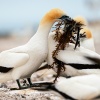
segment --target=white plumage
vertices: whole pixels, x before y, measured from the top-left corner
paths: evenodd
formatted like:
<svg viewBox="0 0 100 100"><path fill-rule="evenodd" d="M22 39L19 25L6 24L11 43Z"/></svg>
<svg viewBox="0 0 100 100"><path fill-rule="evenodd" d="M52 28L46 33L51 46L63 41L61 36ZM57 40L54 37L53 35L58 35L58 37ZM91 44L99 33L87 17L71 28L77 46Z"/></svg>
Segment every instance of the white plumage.
<svg viewBox="0 0 100 100"><path fill-rule="evenodd" d="M87 49L83 47L82 46L78 47L74 50L74 47L75 45L71 43L68 45L67 44L65 50L60 50L57 56L56 57L57 59L65 63L66 64L70 64L68 63L73 64L96 64L96 63L86 58L87 57L95 58L100 59L100 55L91 50ZM100 69L94 69L96 68L92 69L87 69L79 70L68 65L65 65L65 72L61 73L66 76L66 75L71 76L79 75L88 74L96 73L98 74L100 73ZM52 65L54 61L53 62L52 53L54 51L56 47L55 47L57 44L57 42L55 42L54 37L56 32L54 31L55 32L51 32L48 39L48 49L49 47L47 61L49 65ZM55 69L54 69L55 71L57 70ZM63 35L63 32L62 33Z"/></svg>
<svg viewBox="0 0 100 100"><path fill-rule="evenodd" d="M88 49L95 51L94 40L92 34L92 33L88 27L88 23L85 18L83 18L82 16L78 16L73 19L77 22L79 22L85 26L82 26L83 29L79 32L82 33L84 33L85 31L86 37L87 38L81 38L80 41L81 46L82 46Z"/></svg>
<svg viewBox="0 0 100 100"><path fill-rule="evenodd" d="M86 51L88 49L94 51L95 51L94 43L91 31L89 30L90 29L85 26L81 27L83 28L80 32L80 33L84 33L85 31L86 37L87 38L82 38L80 41L81 46L85 48L86 48ZM52 51L53 51L57 48L55 47L57 44L58 43L54 41L54 37L56 33L55 31L54 31L50 33L48 39L48 48L49 48L48 52L48 56L47 61L50 66L53 62L52 55ZM78 16L73 19L77 22L80 22L82 24L87 25L87 21L81 16ZM63 34L63 30L62 29L58 30L61 31L59 32ZM75 47L72 47L71 49L71 53L73 49L74 52L73 48ZM69 46L70 47L66 49L68 49L71 47ZM67 58L70 59L70 57Z"/></svg>
<svg viewBox="0 0 100 100"><path fill-rule="evenodd" d="M86 100L92 99L100 95L100 83L99 85L100 81L100 77L99 75L95 75L94 74L90 75L78 76L70 78L67 79L63 77L59 77L54 85L57 90L63 93L64 93L69 96L75 99L81 100L84 99L88 99Z"/></svg>
<svg viewBox="0 0 100 100"><path fill-rule="evenodd" d="M3 66L1 67L0 68L0 69L5 67L8 68L12 68L11 70L5 73L1 73L0 76L0 81L1 83L3 82L7 82L5 81L9 80L13 79L14 80L26 77L30 77L31 74L38 69L38 68L41 64L46 58L47 57L48 49L47 43L48 35L52 26L55 21L64 15L66 14L61 10L59 9L53 9L47 13L43 18L40 23L39 27L35 35L24 45L8 50L4 51L0 53L0 66Z"/></svg>
<svg viewBox="0 0 100 100"><path fill-rule="evenodd" d="M100 55L93 51L85 48L81 46L76 48L74 51L74 44L71 43L67 46L66 46L65 50L60 50L58 56L57 54L57 59L61 61L62 61L67 64L68 63L74 63L79 64L77 63L82 64L95 64L95 62L91 61L88 59L85 58L88 57L92 57L100 59Z"/></svg>
<svg viewBox="0 0 100 100"><path fill-rule="evenodd" d="M56 58L61 61L65 63L66 64L81 64L86 65L85 68L81 68L81 65L79 69L75 68L73 68L73 67L69 65L65 65L65 72L61 73L66 76L66 75L71 76L81 75L90 74L100 74L100 67L99 69L100 65L99 64L97 69L95 65L96 63L91 60L90 60L85 57L95 58L100 59L100 55L95 52L80 46L81 47L77 47L75 51L73 48L74 48L74 44L69 44L69 46L64 49L66 50L60 50L59 53ZM88 65L91 65L91 67L94 66L93 68L88 68Z"/></svg>
<svg viewBox="0 0 100 100"><path fill-rule="evenodd" d="M82 44L80 45L90 50L95 51L94 41L91 31L90 32L89 28L85 27L80 31L80 33L84 33L85 31L86 37L87 38L81 38L80 43Z"/></svg>

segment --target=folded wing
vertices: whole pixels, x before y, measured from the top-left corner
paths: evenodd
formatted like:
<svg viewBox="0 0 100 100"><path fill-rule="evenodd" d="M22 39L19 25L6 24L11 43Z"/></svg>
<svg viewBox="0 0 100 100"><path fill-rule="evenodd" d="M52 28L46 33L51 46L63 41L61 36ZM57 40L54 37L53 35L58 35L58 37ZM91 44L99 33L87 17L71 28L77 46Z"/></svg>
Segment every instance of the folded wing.
<svg viewBox="0 0 100 100"><path fill-rule="evenodd" d="M80 49L74 50L70 50L70 51L66 49L67 50L60 50L57 56L56 57L57 59L67 64L67 63L71 63L84 64L96 64L96 62L95 62L90 59L87 58L89 57L90 58L94 58L94 57L98 59L100 59L100 55L90 50L83 48L80 47Z"/></svg>
<svg viewBox="0 0 100 100"><path fill-rule="evenodd" d="M0 55L0 66L9 68L18 67L24 65L29 59L29 55L26 53L17 52L3 51L5 52L1 52Z"/></svg>

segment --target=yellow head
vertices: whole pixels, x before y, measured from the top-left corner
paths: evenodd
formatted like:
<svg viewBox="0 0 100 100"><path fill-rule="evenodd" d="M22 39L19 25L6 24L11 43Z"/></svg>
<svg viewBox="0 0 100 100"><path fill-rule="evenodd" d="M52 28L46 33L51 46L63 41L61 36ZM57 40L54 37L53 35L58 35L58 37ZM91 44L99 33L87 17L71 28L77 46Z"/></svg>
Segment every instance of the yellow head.
<svg viewBox="0 0 100 100"><path fill-rule="evenodd" d="M76 22L80 22L82 24L87 25L87 21L85 20L86 19L81 16L76 16L78 17L74 17L74 19Z"/></svg>
<svg viewBox="0 0 100 100"><path fill-rule="evenodd" d="M41 24L44 24L48 22L54 22L58 19L67 14L64 13L66 12L64 12L60 9L56 8L51 10L47 13L46 14L41 21Z"/></svg>
<svg viewBox="0 0 100 100"><path fill-rule="evenodd" d="M84 33L85 31L86 37L87 38L89 39L92 38L92 34L90 30L89 29L85 27L86 28L81 29L80 33Z"/></svg>

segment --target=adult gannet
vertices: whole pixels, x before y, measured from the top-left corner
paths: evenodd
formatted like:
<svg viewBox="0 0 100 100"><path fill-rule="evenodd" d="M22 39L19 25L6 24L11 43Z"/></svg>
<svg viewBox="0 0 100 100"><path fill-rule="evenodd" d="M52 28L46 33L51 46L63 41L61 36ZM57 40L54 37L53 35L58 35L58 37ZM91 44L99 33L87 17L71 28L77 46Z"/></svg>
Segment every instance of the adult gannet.
<svg viewBox="0 0 100 100"><path fill-rule="evenodd" d="M100 74L100 63L98 63L92 60L88 59L89 58L93 58L93 59L95 58L99 60L100 60L100 55L93 51L85 48L81 46L76 48L76 50L72 49L74 48L74 44L71 44L71 43L64 49L66 50L60 50L58 55L56 57L57 59L65 63L65 72L63 72L63 76L65 73L65 77L66 75L71 76L73 76L87 74ZM66 65L67 64L69 65Z"/></svg>
<svg viewBox="0 0 100 100"><path fill-rule="evenodd" d="M46 59L48 51L48 44L47 46L48 35L53 24L57 19L62 19L66 17L65 11L64 13L62 10L56 8L51 10L47 13L46 14L42 19L40 23L39 27L35 35L24 45L8 50L4 51L0 53L0 72L3 72L1 73L0 74L0 83L5 82L12 79L17 81L19 88L21 88L21 86L18 79L23 78L25 78L30 77L31 74L38 69L38 68L45 59ZM31 82L29 78L28 79L28 81L31 86Z"/></svg>
<svg viewBox="0 0 100 100"><path fill-rule="evenodd" d="M86 37L87 38L81 38L80 43L81 41L81 46L83 46L85 48L95 51L94 43L91 31L89 30L90 29L85 26L82 26L83 29L79 31L81 32L79 33L84 33L85 31ZM47 61L50 66L53 62L52 55L52 51L55 50L56 47L55 47L57 44L57 42L55 42L54 37L56 33L56 31L54 31L50 33L48 39L48 48L49 48L48 52L48 56ZM78 16L73 19L77 22L79 22L84 25L87 25L87 21L85 20L86 19L81 16ZM61 29L58 31L63 34L63 30Z"/></svg>
<svg viewBox="0 0 100 100"><path fill-rule="evenodd" d="M82 46L78 47L74 50L74 47L75 45L71 43L70 42L68 46L67 44L65 50L61 50L59 51L57 56L56 57L58 60L63 62L64 64L65 62L65 71L61 73L66 76L73 76L87 74L91 74L93 73L100 74L100 65L95 65L96 63L91 60L90 60L85 57L95 58L100 59L100 55L91 50L87 49L83 47ZM52 53L56 48L57 42L55 42L54 37L56 33L55 30L53 33L52 31L49 35L48 40L48 55L47 59L48 65L52 65L54 61L52 57ZM71 65L66 65L66 64L70 64ZM57 72L55 68L54 70ZM63 30L62 33L63 35Z"/></svg>
<svg viewBox="0 0 100 100"><path fill-rule="evenodd" d="M80 41L81 46L82 46L88 49L95 51L94 40L92 34L92 33L88 27L88 23L85 18L81 16L78 16L73 18L76 22L79 22L85 26L82 26L82 29L80 31L81 34L84 33L86 34L86 38L81 38Z"/></svg>

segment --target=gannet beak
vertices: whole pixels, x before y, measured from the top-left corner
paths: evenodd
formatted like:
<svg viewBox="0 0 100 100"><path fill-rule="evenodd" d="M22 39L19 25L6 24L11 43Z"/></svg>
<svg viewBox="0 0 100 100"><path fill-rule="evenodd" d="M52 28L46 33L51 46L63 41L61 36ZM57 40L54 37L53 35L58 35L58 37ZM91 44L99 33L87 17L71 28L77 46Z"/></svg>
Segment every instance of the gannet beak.
<svg viewBox="0 0 100 100"><path fill-rule="evenodd" d="M65 20L71 21L72 20L69 16L64 15L58 19Z"/></svg>

